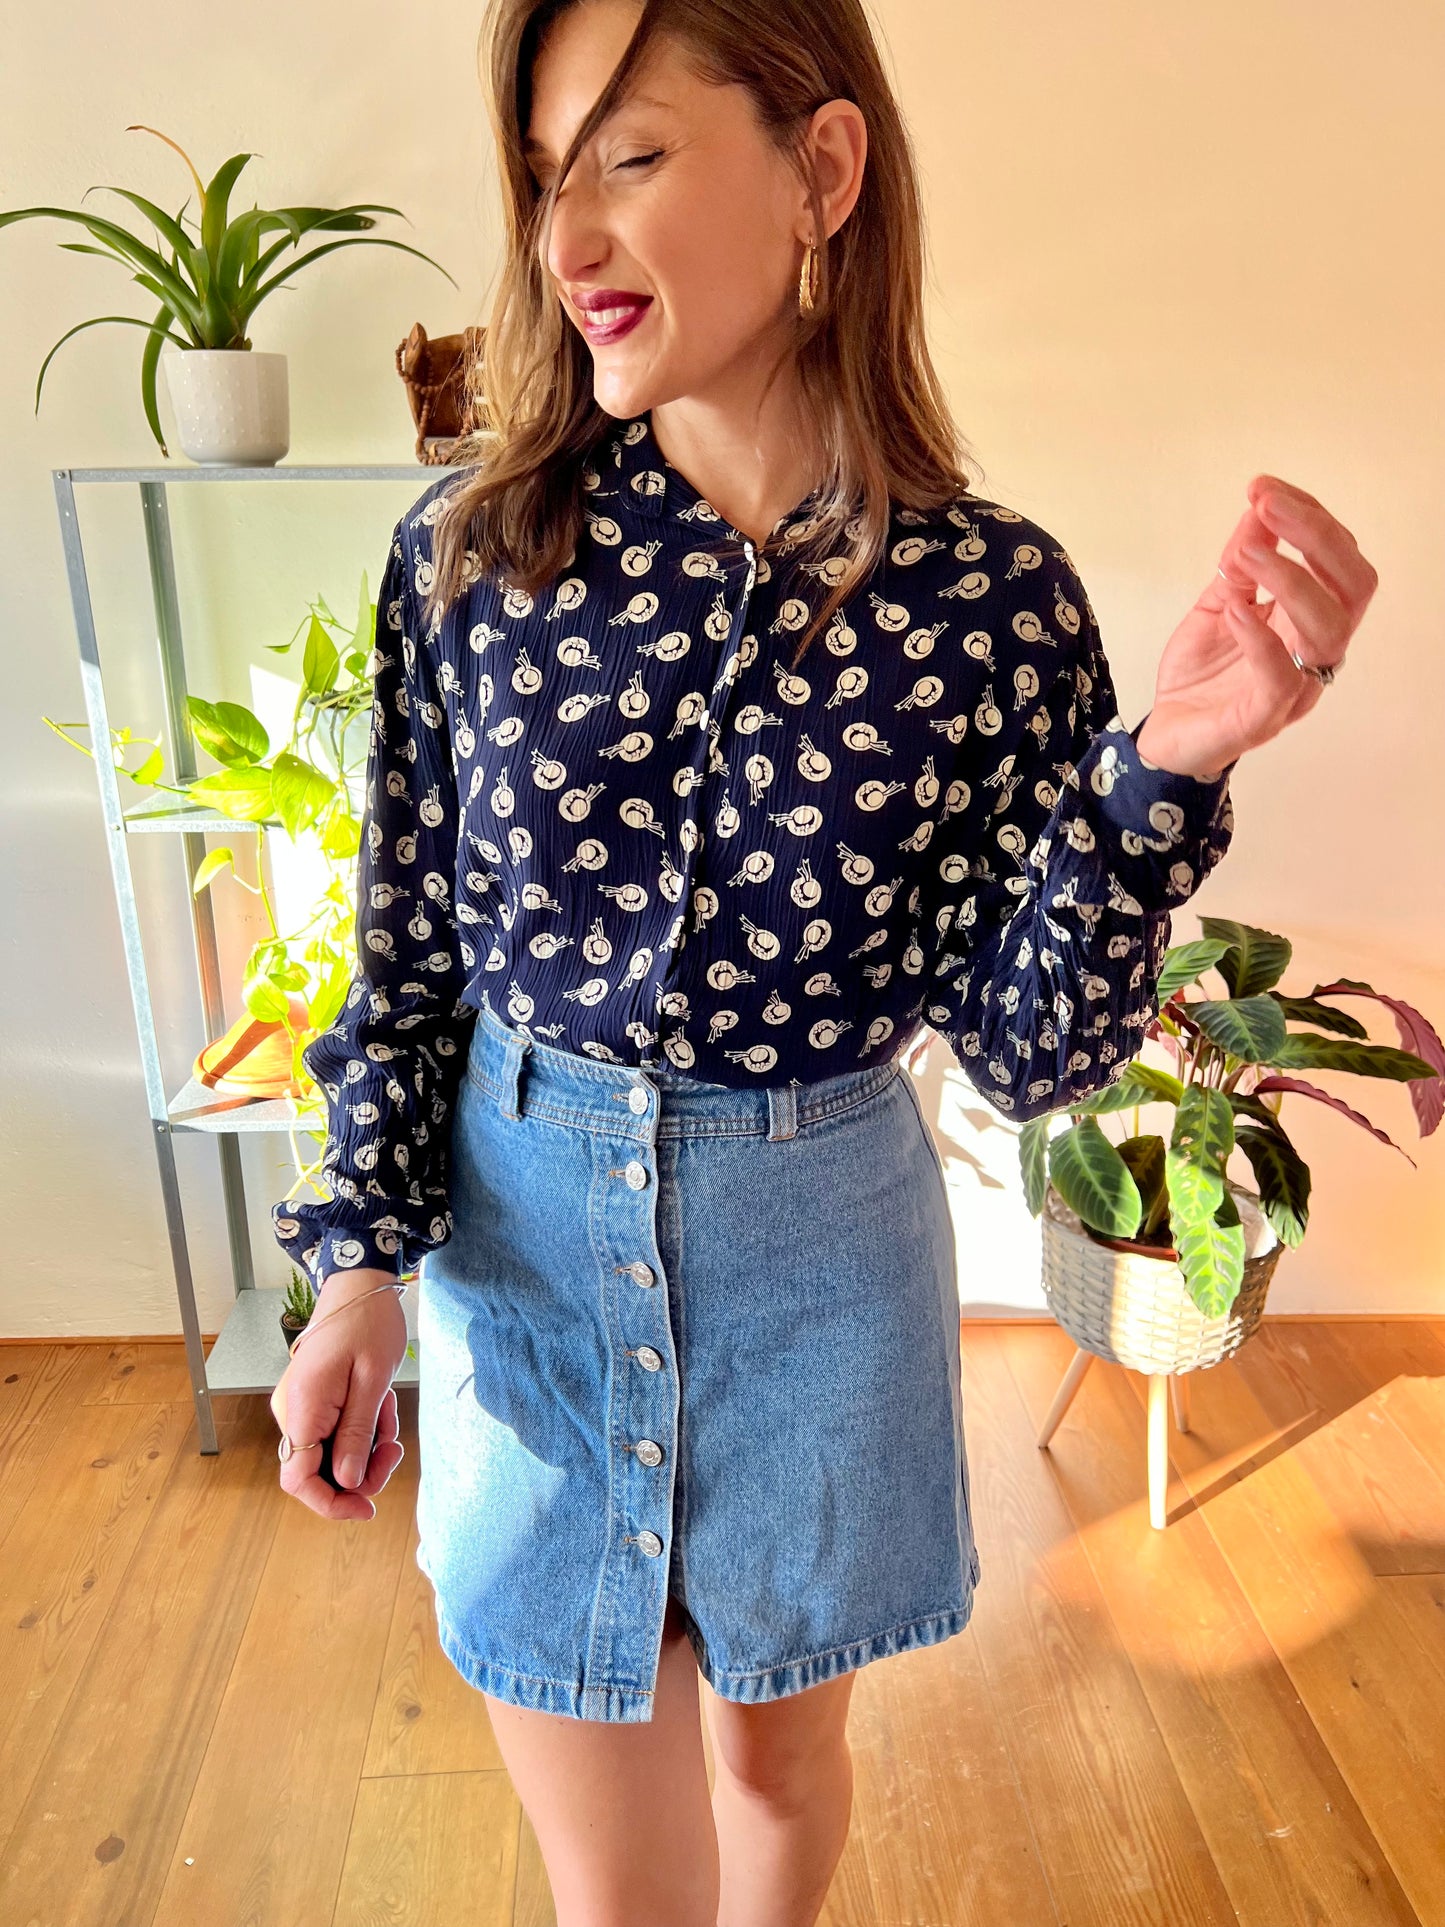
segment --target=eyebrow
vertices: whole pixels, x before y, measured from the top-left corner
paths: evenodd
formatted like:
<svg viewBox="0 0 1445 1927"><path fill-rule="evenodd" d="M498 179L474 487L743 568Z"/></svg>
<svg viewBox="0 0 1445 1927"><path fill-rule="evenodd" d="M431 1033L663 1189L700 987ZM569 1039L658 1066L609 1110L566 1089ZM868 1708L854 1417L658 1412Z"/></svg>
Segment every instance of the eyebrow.
<svg viewBox="0 0 1445 1927"><path fill-rule="evenodd" d="M616 104L602 124L603 127L626 109L633 106L657 108L669 113L676 111L672 103L657 97L644 94L630 94ZM546 145L528 134L523 140L523 151L529 157L545 157L547 153Z"/></svg>

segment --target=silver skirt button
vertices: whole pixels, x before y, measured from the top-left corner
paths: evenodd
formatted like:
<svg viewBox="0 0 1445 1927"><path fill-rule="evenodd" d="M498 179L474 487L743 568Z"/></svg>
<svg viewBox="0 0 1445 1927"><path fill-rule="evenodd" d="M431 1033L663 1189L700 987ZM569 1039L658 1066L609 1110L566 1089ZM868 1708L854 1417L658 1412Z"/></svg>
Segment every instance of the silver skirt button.
<svg viewBox="0 0 1445 1927"><path fill-rule="evenodd" d="M652 1287L655 1282L655 1274L652 1267L645 1262L637 1261L626 1268L636 1283L641 1287Z"/></svg>
<svg viewBox="0 0 1445 1927"><path fill-rule="evenodd" d="M656 1442L650 1439L642 1439L635 1448L636 1456L641 1463L648 1466L656 1466L661 1462L663 1455L661 1448Z"/></svg>
<svg viewBox="0 0 1445 1927"><path fill-rule="evenodd" d="M628 1102L632 1112L639 1115L647 1111L649 1106L649 1096L646 1087L639 1084L631 1087L628 1094Z"/></svg>
<svg viewBox="0 0 1445 1927"><path fill-rule="evenodd" d="M654 1372L660 1369L663 1362L660 1354L653 1348L649 1346L642 1346L637 1349L635 1356L639 1365L648 1372Z"/></svg>
<svg viewBox="0 0 1445 1927"><path fill-rule="evenodd" d="M634 1159L629 1161L625 1168L626 1181L631 1188L638 1190L646 1186L649 1176L646 1166L638 1160Z"/></svg>
<svg viewBox="0 0 1445 1927"><path fill-rule="evenodd" d="M649 1556L657 1556L663 1549L662 1541L656 1534L648 1529L637 1535L637 1543L641 1551Z"/></svg>

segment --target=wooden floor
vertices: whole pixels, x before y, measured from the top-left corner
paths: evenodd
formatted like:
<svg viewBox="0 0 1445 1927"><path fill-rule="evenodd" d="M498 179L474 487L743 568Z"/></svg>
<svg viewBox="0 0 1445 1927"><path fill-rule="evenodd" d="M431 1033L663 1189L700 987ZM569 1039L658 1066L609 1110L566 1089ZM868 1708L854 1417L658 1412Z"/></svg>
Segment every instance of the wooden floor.
<svg viewBox="0 0 1445 1927"><path fill-rule="evenodd" d="M851 1701L856 1787L852 1832L823 1919L826 1927L1445 1927L1445 1327L1438 1323L1269 1321L1236 1360L1194 1377L1190 1435L1173 1434L1169 1526L1146 1521L1144 1380L1097 1362L1046 1454L1033 1441L1073 1347L1053 1325L965 1325L966 1424L983 1576L974 1619L962 1636L864 1668ZM553 1918L536 1845L492 1741L484 1705L438 1652L428 1585L414 1563L415 1393L402 1400L409 1453L368 1526L331 1527L278 1490L275 1427L264 1399L219 1400L220 1456L201 1457L178 1344L0 1345L0 1923L18 1927L541 1927Z"/></svg>

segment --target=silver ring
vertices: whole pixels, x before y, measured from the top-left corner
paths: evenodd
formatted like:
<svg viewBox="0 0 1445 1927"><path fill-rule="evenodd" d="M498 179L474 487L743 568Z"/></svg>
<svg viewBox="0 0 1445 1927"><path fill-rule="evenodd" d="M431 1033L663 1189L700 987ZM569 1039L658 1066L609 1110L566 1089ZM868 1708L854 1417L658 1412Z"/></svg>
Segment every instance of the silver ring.
<svg viewBox="0 0 1445 1927"><path fill-rule="evenodd" d="M1316 665L1303 662L1296 651L1290 650L1291 657L1297 668L1314 676L1323 686L1327 686L1335 679L1336 667L1329 665Z"/></svg>

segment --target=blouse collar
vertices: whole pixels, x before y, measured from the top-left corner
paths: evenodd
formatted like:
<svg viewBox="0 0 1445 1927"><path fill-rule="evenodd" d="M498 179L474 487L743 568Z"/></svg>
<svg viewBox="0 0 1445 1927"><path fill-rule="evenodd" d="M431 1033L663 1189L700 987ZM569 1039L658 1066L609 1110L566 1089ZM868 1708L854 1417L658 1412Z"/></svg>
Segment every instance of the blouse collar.
<svg viewBox="0 0 1445 1927"><path fill-rule="evenodd" d="M741 543L749 539L708 502L664 455L656 439L649 410L636 417L621 421L600 443L598 464L604 489L617 488L621 500L638 513L652 520L678 520L712 526ZM816 488L775 523L772 536L785 524L798 520L822 493Z"/></svg>

